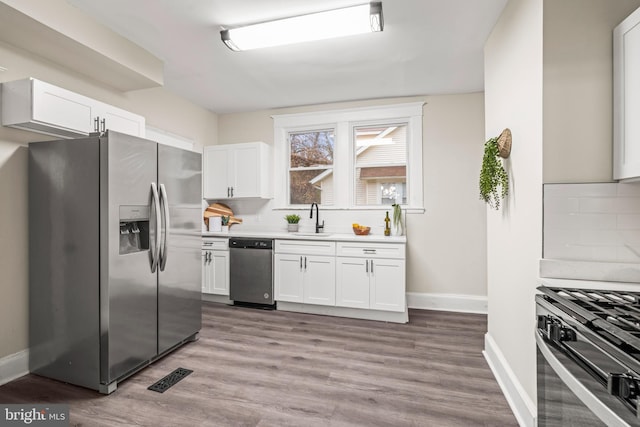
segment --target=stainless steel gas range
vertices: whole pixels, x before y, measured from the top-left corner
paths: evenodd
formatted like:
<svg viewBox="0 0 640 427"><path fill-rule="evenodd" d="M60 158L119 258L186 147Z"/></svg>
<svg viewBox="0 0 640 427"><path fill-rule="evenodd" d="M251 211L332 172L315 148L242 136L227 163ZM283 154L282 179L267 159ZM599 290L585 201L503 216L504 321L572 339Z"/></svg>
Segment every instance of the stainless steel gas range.
<svg viewBox="0 0 640 427"><path fill-rule="evenodd" d="M640 402L640 292L601 290L588 290L569 288L555 288L540 286L536 301L537 327L536 333L537 357L538 426L639 426L640 422L638 406Z"/></svg>

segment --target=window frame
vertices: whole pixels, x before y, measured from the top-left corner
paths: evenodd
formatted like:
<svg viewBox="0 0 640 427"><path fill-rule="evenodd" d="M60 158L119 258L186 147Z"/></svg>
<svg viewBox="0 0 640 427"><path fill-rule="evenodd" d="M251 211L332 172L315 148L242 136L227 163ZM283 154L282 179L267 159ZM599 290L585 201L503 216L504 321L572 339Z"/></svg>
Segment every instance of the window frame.
<svg viewBox="0 0 640 427"><path fill-rule="evenodd" d="M356 145L356 128L376 126L383 126L406 125L406 145L406 175L405 179L406 193L410 194L411 190L411 186L409 182L410 166L410 147L412 135L412 131L409 120L372 120L374 121L356 122L350 122L350 136L349 141L351 152L350 162L351 174L350 204L353 209L368 209L370 208L389 209L390 205L358 205L356 200L357 196L356 191L356 169L357 167L355 155L357 150ZM407 204L402 204L402 208L407 208L410 203L409 199ZM419 144L421 149L422 143ZM421 154L419 159L422 159ZM420 165L423 163L420 160Z"/></svg>
<svg viewBox="0 0 640 427"><path fill-rule="evenodd" d="M348 186L334 185L334 204L322 207L326 210L388 210L389 206L356 206L354 193L355 185L355 153L354 128L358 126L399 122L407 123L407 168L406 189L408 194L407 203L402 208L409 211L415 210L424 211L422 153L422 144L423 102L406 103L323 111L276 115L271 116L274 122L274 168L273 172L274 192L274 209L298 209L305 205L289 205L288 177L290 148L288 138L289 133L333 128L334 132L334 161L333 168L334 182L349 182Z"/></svg>
<svg viewBox="0 0 640 427"><path fill-rule="evenodd" d="M324 168L335 171L335 160L336 130L334 126L323 128L322 127L306 128L306 127L301 130L287 129L286 140L287 145L286 178L286 184L287 192L285 196L287 201L287 206L294 207L306 206L308 205L296 204L290 204L291 197L290 193L290 174L292 170L300 171L303 170L312 170L316 169L319 170L322 168L298 168L292 169L290 160L291 158L291 148L290 135L297 133L304 133L328 131L332 131L334 135L334 151L333 162L330 168ZM326 207L334 205L323 205Z"/></svg>

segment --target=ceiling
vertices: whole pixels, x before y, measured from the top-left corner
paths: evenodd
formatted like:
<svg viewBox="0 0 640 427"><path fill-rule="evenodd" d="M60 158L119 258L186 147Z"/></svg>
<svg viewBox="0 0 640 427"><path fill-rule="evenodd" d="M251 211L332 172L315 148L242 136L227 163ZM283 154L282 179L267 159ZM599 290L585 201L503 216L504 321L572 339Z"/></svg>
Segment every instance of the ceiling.
<svg viewBox="0 0 640 427"><path fill-rule="evenodd" d="M146 49L165 62L165 87L207 109L219 114L354 100L406 96L477 92L483 90L483 45L508 0L383 0L384 31L330 40L241 52L232 52L220 40L220 27L238 25L358 4L363 0L108 0L67 0L72 4L128 39Z"/></svg>

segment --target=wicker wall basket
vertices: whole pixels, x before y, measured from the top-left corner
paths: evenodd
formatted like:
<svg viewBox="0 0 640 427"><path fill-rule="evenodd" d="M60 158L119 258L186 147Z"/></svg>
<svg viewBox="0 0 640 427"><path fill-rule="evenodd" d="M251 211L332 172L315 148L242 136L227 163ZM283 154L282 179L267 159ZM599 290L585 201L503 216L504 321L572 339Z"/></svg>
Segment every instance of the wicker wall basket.
<svg viewBox="0 0 640 427"><path fill-rule="evenodd" d="M505 128L500 135L497 142L500 157L504 158L508 158L510 154L511 150L512 141L512 137L510 129Z"/></svg>

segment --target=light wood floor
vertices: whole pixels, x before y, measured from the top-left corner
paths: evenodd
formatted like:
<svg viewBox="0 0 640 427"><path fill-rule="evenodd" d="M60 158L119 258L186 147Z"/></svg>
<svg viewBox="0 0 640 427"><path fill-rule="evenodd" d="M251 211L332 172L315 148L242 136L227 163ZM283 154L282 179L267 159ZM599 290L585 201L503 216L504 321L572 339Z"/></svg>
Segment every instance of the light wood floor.
<svg viewBox="0 0 640 427"><path fill-rule="evenodd" d="M482 315L415 310L410 311L410 323L405 325L274 311L266 311L208 303L203 303L203 327L199 341L187 345L119 384L118 390L110 396L29 374L0 388L0 403L69 403L72 426L297 426L518 426L482 354L486 317ZM148 386L178 367L193 369L193 373L162 394L147 390Z"/></svg>

